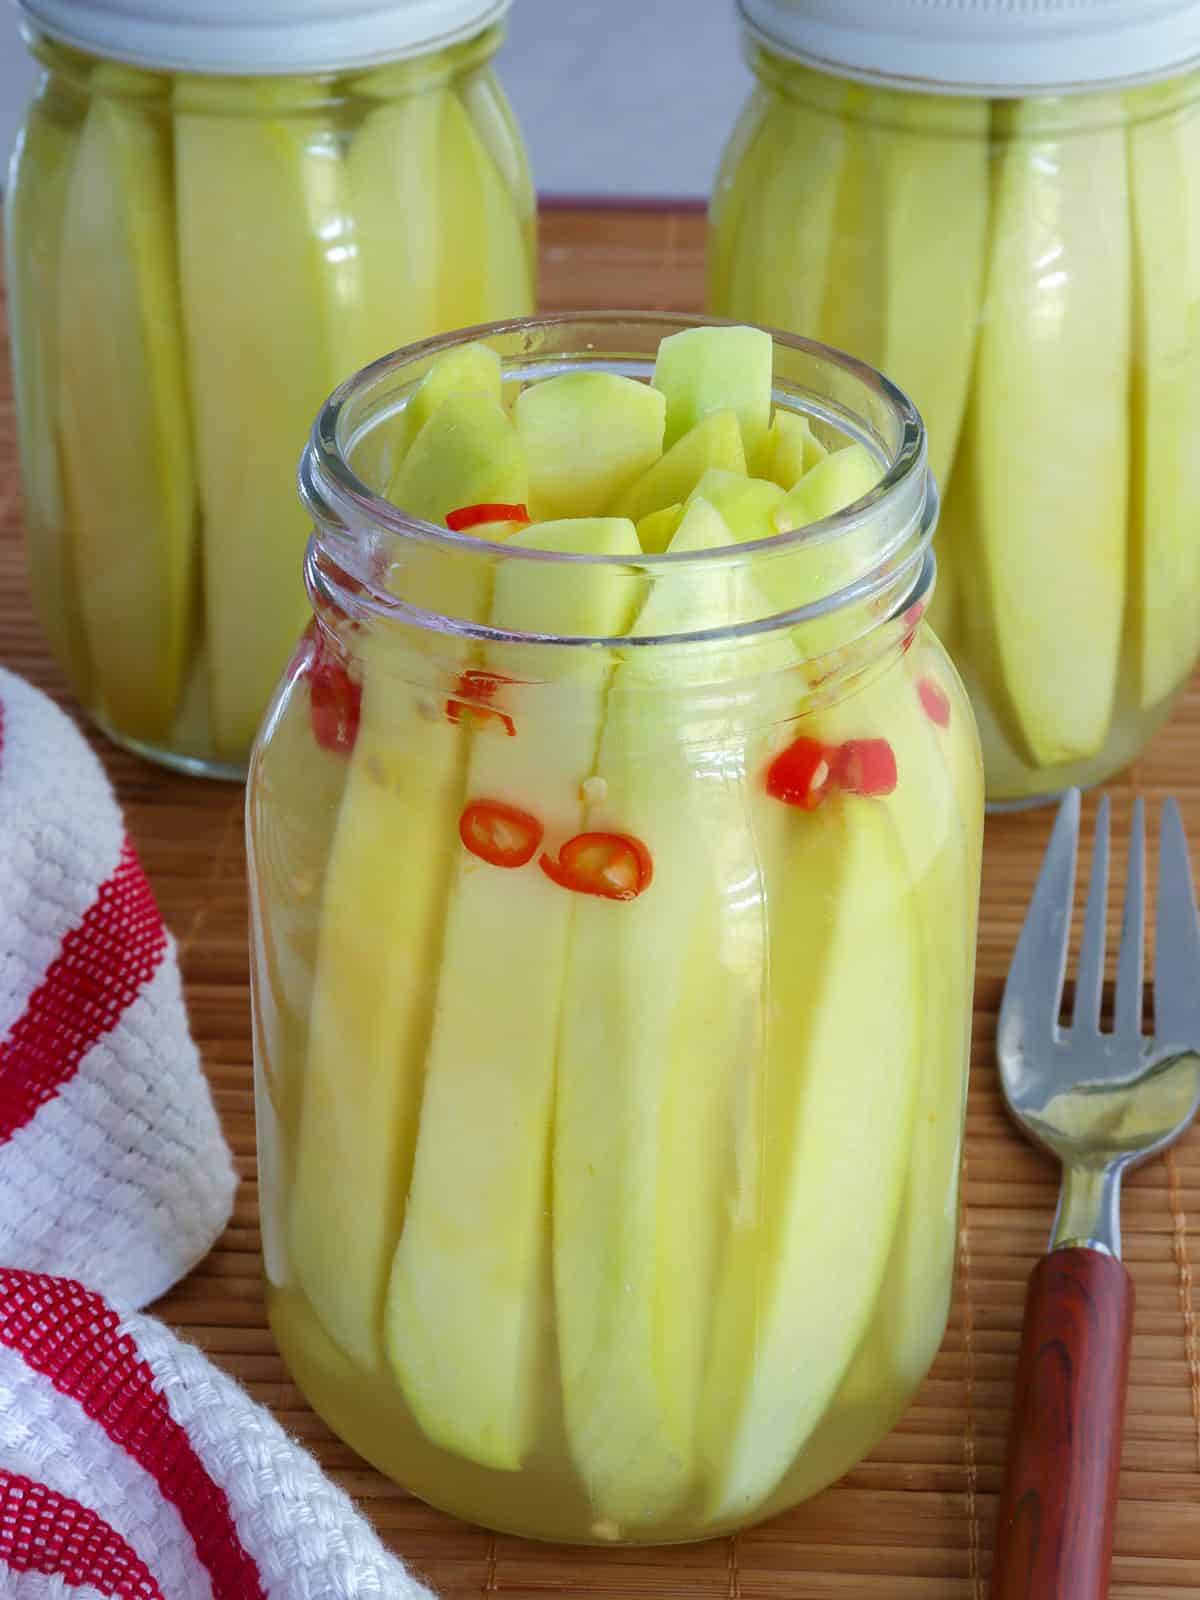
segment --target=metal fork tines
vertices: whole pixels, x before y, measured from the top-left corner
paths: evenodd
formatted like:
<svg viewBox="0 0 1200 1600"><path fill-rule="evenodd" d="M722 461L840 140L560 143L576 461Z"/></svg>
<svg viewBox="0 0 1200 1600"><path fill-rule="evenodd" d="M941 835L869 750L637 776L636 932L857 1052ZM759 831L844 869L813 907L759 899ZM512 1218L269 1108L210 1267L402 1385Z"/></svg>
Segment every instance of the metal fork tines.
<svg viewBox="0 0 1200 1600"><path fill-rule="evenodd" d="M1118 1188L1125 1170L1163 1149L1189 1123L1200 1091L1200 957L1200 933L1186 841L1177 805L1168 798L1161 817L1154 973L1154 1029L1144 1030L1143 1003L1145 864L1143 802L1135 802L1111 1030L1101 1028L1109 864L1109 803L1106 795L1099 806L1072 1015L1068 1027L1060 1022L1072 914L1080 816L1080 795L1074 790L1063 801L1009 973L1000 1014L997 1044L1005 1100L1026 1131L1061 1160L1066 1170L1053 1242L1086 1241L1119 1254Z"/></svg>

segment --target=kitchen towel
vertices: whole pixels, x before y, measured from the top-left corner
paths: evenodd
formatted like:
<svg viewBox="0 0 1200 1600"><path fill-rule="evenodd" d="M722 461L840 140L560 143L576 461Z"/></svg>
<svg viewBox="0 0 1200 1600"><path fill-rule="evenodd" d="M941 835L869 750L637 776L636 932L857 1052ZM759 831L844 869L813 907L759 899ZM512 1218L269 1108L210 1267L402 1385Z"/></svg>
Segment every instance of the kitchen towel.
<svg viewBox="0 0 1200 1600"><path fill-rule="evenodd" d="M385 1549L351 1504L271 1417L193 1347L138 1310L184 1276L209 1250L230 1217L236 1178L186 1018L174 941L165 928L102 767L71 721L43 694L0 667L0 1596L5 1600L357 1600L377 1596L416 1600L429 1595Z"/></svg>

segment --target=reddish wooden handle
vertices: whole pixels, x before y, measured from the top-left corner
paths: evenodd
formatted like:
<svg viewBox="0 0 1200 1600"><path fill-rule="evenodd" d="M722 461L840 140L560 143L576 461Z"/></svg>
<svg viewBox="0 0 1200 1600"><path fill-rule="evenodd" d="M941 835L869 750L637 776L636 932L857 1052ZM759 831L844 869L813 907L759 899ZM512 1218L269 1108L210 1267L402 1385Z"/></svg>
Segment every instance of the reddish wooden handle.
<svg viewBox="0 0 1200 1600"><path fill-rule="evenodd" d="M1044 1257L1032 1273L1027 1294L1012 1419L996 1535L991 1600L1105 1600L1108 1588L1119 1474L1134 1297L1133 1283L1118 1259L1088 1248L1063 1248Z"/></svg>

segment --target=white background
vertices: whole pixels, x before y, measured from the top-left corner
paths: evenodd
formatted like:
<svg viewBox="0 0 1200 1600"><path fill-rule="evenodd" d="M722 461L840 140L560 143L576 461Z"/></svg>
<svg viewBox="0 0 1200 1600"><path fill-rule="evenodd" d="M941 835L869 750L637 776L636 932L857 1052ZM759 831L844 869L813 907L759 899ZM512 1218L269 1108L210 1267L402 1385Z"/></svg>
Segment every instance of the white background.
<svg viewBox="0 0 1200 1600"><path fill-rule="evenodd" d="M516 0L498 68L527 138L537 184L543 192L699 196L708 194L719 155L750 82L740 55L731 0ZM33 69L20 42L15 11L0 0L0 155L5 161L33 81Z"/></svg>

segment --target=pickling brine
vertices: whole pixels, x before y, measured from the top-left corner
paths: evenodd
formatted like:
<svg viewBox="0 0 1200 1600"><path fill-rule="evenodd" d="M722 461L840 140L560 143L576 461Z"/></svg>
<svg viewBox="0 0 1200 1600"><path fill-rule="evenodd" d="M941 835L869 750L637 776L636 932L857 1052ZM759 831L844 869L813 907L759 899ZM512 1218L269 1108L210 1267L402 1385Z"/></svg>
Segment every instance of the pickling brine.
<svg viewBox="0 0 1200 1600"><path fill-rule="evenodd" d="M14 156L6 200L8 278L30 569L37 612L76 697L113 738L143 754L192 771L240 775L265 708L308 610L300 575L307 525L294 493L296 464L314 412L334 384L394 347L461 326L533 308L533 200L520 137L489 65L502 31L493 25L460 42L371 68L238 76L217 72L149 70L83 53L36 32L29 39L44 71ZM110 9L100 5L78 27L102 27Z"/></svg>
<svg viewBox="0 0 1200 1600"><path fill-rule="evenodd" d="M776 324L847 349L880 368L911 392L928 426L931 466L942 492L934 623L969 687L980 724L990 801L1019 802L1101 780L1132 759L1169 714L1200 653L1200 455L1194 447L1200 380L1200 75L1193 72L1140 86L986 99L950 83L891 87L818 71L753 38L747 50L759 83L728 148L713 201L708 304L715 313ZM937 26L969 35L977 19L965 15Z"/></svg>
<svg viewBox="0 0 1200 1600"><path fill-rule="evenodd" d="M898 393L827 351L755 332L615 316L537 321L399 356L344 388L320 418L301 478L316 528L306 571L315 614L275 701L252 763L248 806L261 1205L271 1327L312 1406L371 1463L438 1507L535 1538L630 1543L695 1539L740 1526L815 1492L863 1456L900 1416L942 1341L952 1286L981 833L982 778L969 701L925 619L932 517L920 420Z"/></svg>

